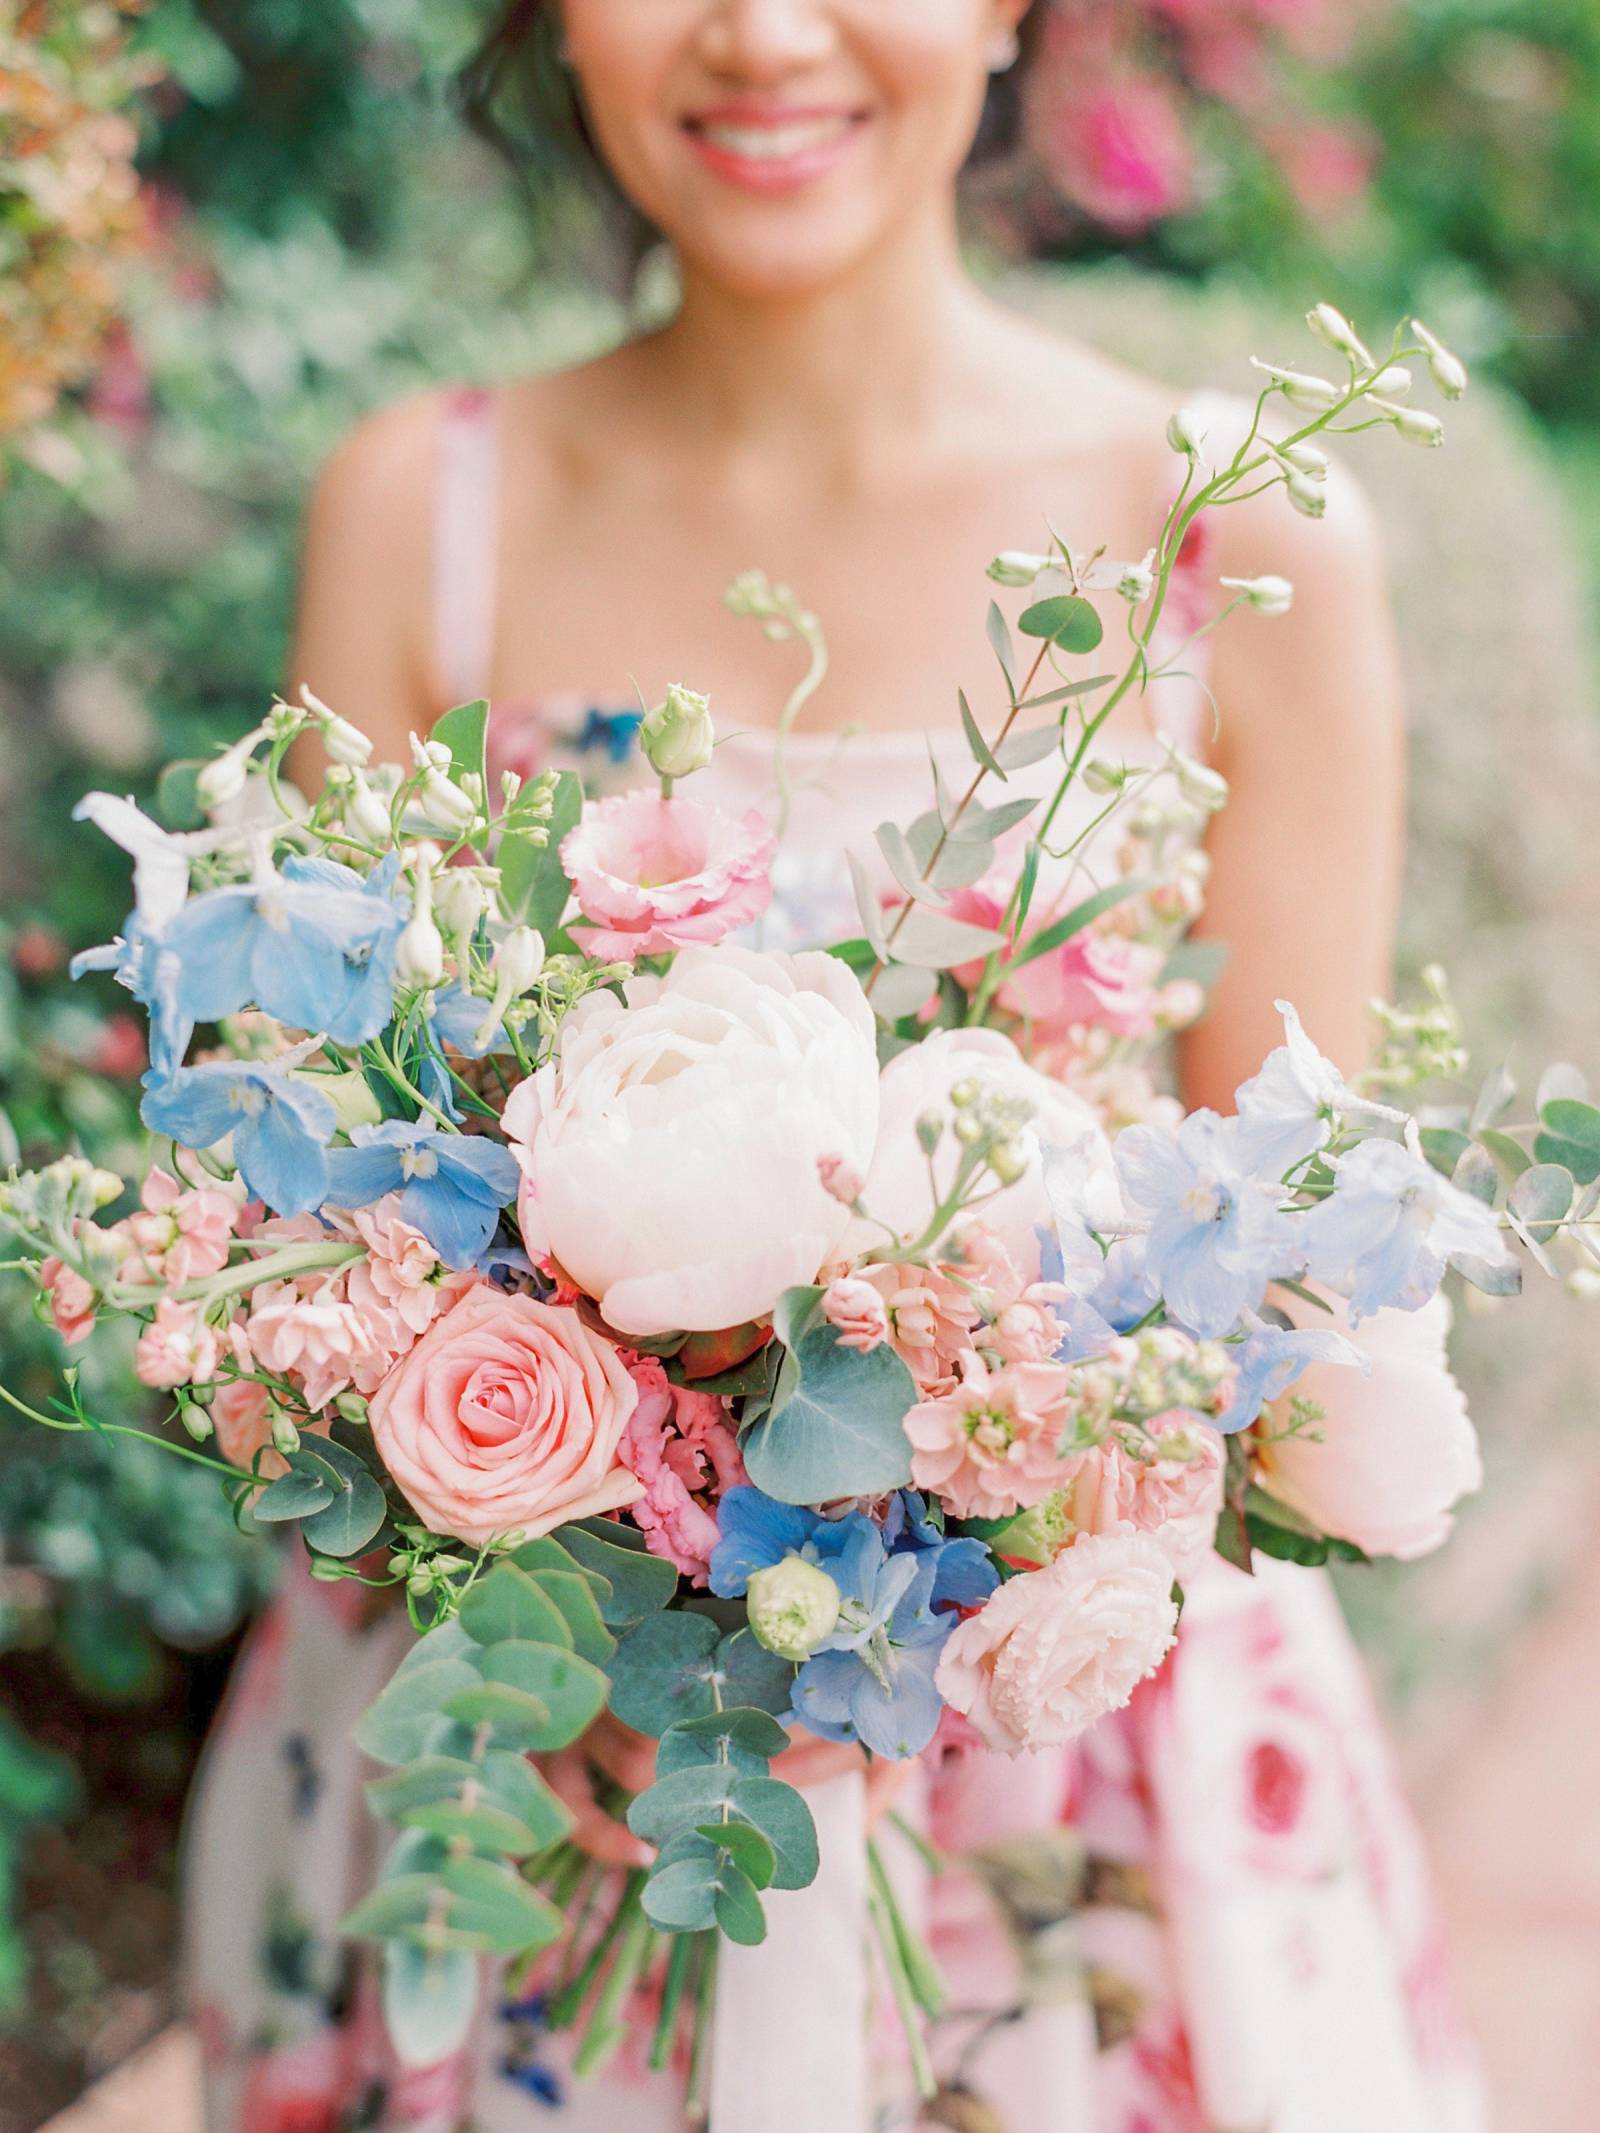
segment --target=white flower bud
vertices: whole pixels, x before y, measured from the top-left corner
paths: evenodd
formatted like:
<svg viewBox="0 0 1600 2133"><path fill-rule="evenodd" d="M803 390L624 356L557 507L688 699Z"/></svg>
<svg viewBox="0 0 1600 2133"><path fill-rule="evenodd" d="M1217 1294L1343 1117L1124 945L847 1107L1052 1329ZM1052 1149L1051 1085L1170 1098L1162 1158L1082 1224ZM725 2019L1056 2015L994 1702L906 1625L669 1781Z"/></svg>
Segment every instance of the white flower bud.
<svg viewBox="0 0 1600 2133"><path fill-rule="evenodd" d="M415 767L423 771L431 769L447 773L453 762L453 755L444 742L423 739L413 732L408 736Z"/></svg>
<svg viewBox="0 0 1600 2133"><path fill-rule="evenodd" d="M247 782L253 741L232 746L203 766L196 777L196 793L202 807L209 812L225 806L241 794Z"/></svg>
<svg viewBox="0 0 1600 2133"><path fill-rule="evenodd" d="M335 1410L344 1421L356 1426L366 1425L369 1417L369 1403L366 1397L352 1389L348 1389L336 1396L334 1403Z"/></svg>
<svg viewBox="0 0 1600 2133"><path fill-rule="evenodd" d="M1332 304L1320 303L1306 314L1306 323L1315 337L1336 352L1365 368L1371 368L1373 359L1350 322Z"/></svg>
<svg viewBox="0 0 1600 2133"><path fill-rule="evenodd" d="M1133 606L1138 606L1148 599L1154 587L1154 550L1150 550L1141 562L1123 565L1116 587L1119 594Z"/></svg>
<svg viewBox="0 0 1600 2133"><path fill-rule="evenodd" d="M1286 476L1285 487L1290 503L1301 514L1313 519L1320 519L1325 516L1327 508L1327 492L1325 486L1312 478L1292 471Z"/></svg>
<svg viewBox="0 0 1600 2133"><path fill-rule="evenodd" d="M513 998L527 991L539 976L544 964L545 946L542 936L536 929L523 925L512 928L499 948L494 965L498 988L507 987L508 997Z"/></svg>
<svg viewBox="0 0 1600 2133"><path fill-rule="evenodd" d="M487 906L487 899L483 885L474 873L466 869L452 868L445 872L435 891L434 910L444 929L460 953L464 953Z"/></svg>
<svg viewBox="0 0 1600 2133"><path fill-rule="evenodd" d="M776 1564L751 1573L748 1584L748 1619L756 1640L782 1658L798 1663L808 1660L838 1625L841 1603L840 1589L832 1577L819 1566L791 1553Z"/></svg>
<svg viewBox="0 0 1600 2133"><path fill-rule="evenodd" d="M352 767L364 767L371 759L373 744L369 737L354 725L337 714L308 688L302 685L300 692L301 702L317 721L325 748L334 762Z"/></svg>
<svg viewBox="0 0 1600 2133"><path fill-rule="evenodd" d="M401 984L419 989L434 987L442 980L444 969L444 944L439 928L428 911L420 910L401 932L396 945L395 976Z"/></svg>
<svg viewBox="0 0 1600 2133"><path fill-rule="evenodd" d="M275 1448L284 1458L300 1448L300 1432L290 1415L274 1402L269 1402L268 1410L272 1441Z"/></svg>
<svg viewBox="0 0 1600 2133"><path fill-rule="evenodd" d="M1413 373L1402 364L1394 364L1386 367L1368 382L1366 389L1371 394L1384 396L1393 400L1403 400L1409 398L1414 382Z"/></svg>
<svg viewBox="0 0 1600 2133"><path fill-rule="evenodd" d="M352 767L351 781L343 802L343 819L346 826L366 843L381 847L387 844L391 835L391 814L389 806L362 775L359 769Z"/></svg>
<svg viewBox="0 0 1600 2133"><path fill-rule="evenodd" d="M1218 772L1181 753L1173 755L1173 769L1179 792L1187 802L1208 814L1217 812L1226 804L1229 792L1227 780Z"/></svg>
<svg viewBox="0 0 1600 2133"><path fill-rule="evenodd" d="M349 1136L358 1125L376 1125L382 1121L382 1110L363 1074L356 1069L337 1073L295 1073L291 1079L318 1091L333 1103L339 1129Z"/></svg>
<svg viewBox="0 0 1600 2133"><path fill-rule="evenodd" d="M1426 353L1431 375L1439 391L1447 398L1453 400L1461 398L1467 389L1469 377L1466 367L1419 319L1413 319L1410 327Z"/></svg>
<svg viewBox="0 0 1600 2133"><path fill-rule="evenodd" d="M1279 460L1294 470L1314 479L1325 479L1329 468L1329 460L1326 453L1308 442L1301 442L1281 445L1271 444L1269 439L1270 448Z"/></svg>
<svg viewBox="0 0 1600 2133"><path fill-rule="evenodd" d="M646 713L639 729L640 744L649 763L659 776L675 779L686 777L711 765L715 732L706 695L675 683L668 688L664 700Z"/></svg>
<svg viewBox="0 0 1600 2133"><path fill-rule="evenodd" d="M1003 551L993 559L987 567L986 576L1000 586L1010 589L1021 589L1029 587L1043 574L1053 566L1051 557L1023 551Z"/></svg>
<svg viewBox="0 0 1600 2133"><path fill-rule="evenodd" d="M119 1174L103 1168L96 1168L91 1172L88 1182L90 1197L93 1205L97 1210L104 1209L121 1197L125 1187L124 1180Z"/></svg>
<svg viewBox="0 0 1600 2133"><path fill-rule="evenodd" d="M1223 577L1219 580L1222 586L1237 593L1248 606L1266 616L1280 616L1289 612L1293 602L1293 587L1291 582L1279 576L1269 574L1251 578Z"/></svg>
<svg viewBox="0 0 1600 2133"><path fill-rule="evenodd" d="M459 835L469 828L480 812L479 806L470 795L441 774L430 772L424 776L417 798L418 809L428 824L447 834Z"/></svg>
<svg viewBox="0 0 1600 2133"><path fill-rule="evenodd" d="M1020 1141L1008 1140L1000 1143L991 1150L988 1160L990 1168L1003 1187L1017 1182L1027 1171L1029 1159L1028 1148Z"/></svg>
<svg viewBox="0 0 1600 2133"><path fill-rule="evenodd" d="M1375 397L1370 404L1386 416L1404 442L1426 448L1434 448L1444 444L1444 424L1437 417L1426 411L1401 407Z"/></svg>
<svg viewBox="0 0 1600 2133"><path fill-rule="evenodd" d="M1166 432L1167 440L1172 450L1192 459L1198 457L1207 435L1207 428L1194 409L1185 407L1178 410L1170 417Z"/></svg>
<svg viewBox="0 0 1600 2133"><path fill-rule="evenodd" d="M1345 395L1337 385L1322 377L1274 365L1252 357L1251 365L1269 377L1274 385L1292 405L1312 411L1325 411L1338 405Z"/></svg>
<svg viewBox="0 0 1600 2133"><path fill-rule="evenodd" d="M520 772L507 768L500 773L500 790L503 802L508 806L515 800L521 789L523 781Z"/></svg>
<svg viewBox="0 0 1600 2133"><path fill-rule="evenodd" d="M1099 758L1091 758L1083 769L1082 780L1086 787L1097 795L1109 797L1123 790L1130 774L1126 765Z"/></svg>

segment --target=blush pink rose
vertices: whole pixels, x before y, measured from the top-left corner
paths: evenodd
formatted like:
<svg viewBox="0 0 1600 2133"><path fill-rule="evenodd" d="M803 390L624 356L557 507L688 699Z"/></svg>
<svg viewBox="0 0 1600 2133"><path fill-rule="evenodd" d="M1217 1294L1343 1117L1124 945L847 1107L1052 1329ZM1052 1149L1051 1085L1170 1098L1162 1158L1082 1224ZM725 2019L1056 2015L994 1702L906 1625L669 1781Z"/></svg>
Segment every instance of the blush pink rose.
<svg viewBox="0 0 1600 2133"><path fill-rule="evenodd" d="M1062 1485L1064 1470L1055 1449L1071 1422L1072 1372L1055 1362L1014 1363L993 1372L970 1350L961 1362L962 1383L943 1396L911 1407L903 1423L913 1448L912 1474L917 1487L940 1497L959 1518L1001 1518L1038 1503Z"/></svg>
<svg viewBox="0 0 1600 2133"><path fill-rule="evenodd" d="M1071 1470L1065 1508L1078 1532L1101 1533L1126 1525L1150 1534L1167 1553L1173 1578L1181 1583L1192 1576L1211 1551L1224 1496L1225 1458L1221 1436L1187 1413L1159 1414L1143 1426L1166 1456L1135 1458L1112 1439L1081 1457Z"/></svg>
<svg viewBox="0 0 1600 2133"><path fill-rule="evenodd" d="M839 1276L829 1283L822 1298L822 1314L838 1333L840 1345L864 1354L872 1352L889 1337L889 1318L883 1294L862 1276Z"/></svg>
<svg viewBox="0 0 1600 2133"><path fill-rule="evenodd" d="M644 1486L620 1462L618 1449L637 1402L637 1389L615 1347L590 1330L575 1310L547 1305L483 1281L470 1290L420 1338L373 1394L368 1415L377 1447L390 1473L429 1529L478 1544L515 1531L533 1539L570 1520L593 1516L638 1501Z"/></svg>
<svg viewBox="0 0 1600 2133"><path fill-rule="evenodd" d="M771 898L770 868L775 842L770 826L755 809L736 819L710 804L642 789L587 804L580 821L561 844L561 860L588 925L572 925L571 934L588 953L602 959L626 960L719 941L761 916Z"/></svg>
<svg viewBox="0 0 1600 2133"><path fill-rule="evenodd" d="M970 1721L990 1748L1009 1755L1061 1745L1129 1701L1138 1683L1157 1668L1174 1640L1177 1618L1168 1557L1150 1536L1128 1529L1079 1537L1046 1568L1009 1579L947 1639L935 1681L945 1701Z"/></svg>

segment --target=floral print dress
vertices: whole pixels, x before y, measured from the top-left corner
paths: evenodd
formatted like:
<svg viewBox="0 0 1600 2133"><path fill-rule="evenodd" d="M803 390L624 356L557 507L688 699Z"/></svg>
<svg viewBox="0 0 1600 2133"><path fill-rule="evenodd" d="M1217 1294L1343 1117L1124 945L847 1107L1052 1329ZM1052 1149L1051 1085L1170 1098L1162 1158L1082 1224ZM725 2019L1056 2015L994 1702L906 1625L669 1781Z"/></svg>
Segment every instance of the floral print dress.
<svg viewBox="0 0 1600 2133"><path fill-rule="evenodd" d="M892 2019L878 2009L869 2033L874 2095L859 2128L834 2122L827 2133L1363 2133L1485 2133L1484 2096L1449 1994L1423 1862L1361 1667L1322 1575L1266 1561L1252 1579L1214 1557L1188 1588L1177 1647L1129 1704L1067 1749L1005 1762L946 1725L907 1810L949 1865L930 1879L911 1844L886 1836L906 1900L919 1909L951 1991L932 2041L940 2093L919 2105ZM682 2133L683 2071L651 2075L631 2041L599 2083L575 2084L536 1994L513 1996L488 1972L477 2032L463 2053L424 2071L398 2067L385 2041L369 1963L337 1936L337 1920L368 1884L377 1856L351 1731L409 1641L403 1619L369 1619L355 1589L314 1585L296 1565L241 1658L190 1812L188 1960L194 2013L205 2053L207 2133L593 2133ZM796 811L763 944L785 948L850 928L840 848L870 844L872 823L923 795L921 736L800 737L795 759ZM439 500L439 630L444 701L484 694L493 608L494 405L488 395L460 394L446 411ZM498 723L501 764L573 763L601 789L634 780L636 718L565 699ZM767 2089L716 2133L817 2124L793 2095L837 2045L759 1983L737 1995ZM725 805L760 799L771 750L723 744L712 772ZM866 1919L846 1904L811 1942L811 1972L858 1959ZM1161 722L1183 738L1202 701L1188 694ZM1420 1328L1443 1372L1442 1331Z"/></svg>

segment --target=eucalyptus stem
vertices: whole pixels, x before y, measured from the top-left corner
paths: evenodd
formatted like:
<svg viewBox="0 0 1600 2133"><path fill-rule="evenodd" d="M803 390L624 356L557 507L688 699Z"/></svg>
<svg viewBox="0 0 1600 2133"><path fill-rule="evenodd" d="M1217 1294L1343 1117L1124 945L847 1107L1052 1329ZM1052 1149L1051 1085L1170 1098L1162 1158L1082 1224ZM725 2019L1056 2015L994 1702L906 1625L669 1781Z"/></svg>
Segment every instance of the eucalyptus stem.
<svg viewBox="0 0 1600 2133"><path fill-rule="evenodd" d="M649 2052L648 2063L652 2071L661 2072L669 2065L675 2041L680 2008L699 1936L682 1933L671 1936L671 1949L664 1982L662 2002Z"/></svg>
<svg viewBox="0 0 1600 2133"><path fill-rule="evenodd" d="M702 1951L695 1982L695 2009L685 2107L686 2123L692 2129L702 2129L708 2115L711 2037L715 2005L719 1945L718 1936L714 1931L700 1936Z"/></svg>
<svg viewBox="0 0 1600 2133"><path fill-rule="evenodd" d="M616 1945L616 1951L573 2059L576 2078L586 2079L603 2069L628 2033L624 2011L626 2002L650 1960L658 1938L636 1897L625 1901L628 1914Z"/></svg>
<svg viewBox="0 0 1600 2133"><path fill-rule="evenodd" d="M874 1942L894 1999L906 2040L919 2096L926 2102L936 2094L937 2086L922 2029L920 2009L891 1918L876 1887L868 1891L868 1912L874 1931Z"/></svg>
<svg viewBox="0 0 1600 2133"><path fill-rule="evenodd" d="M599 1935L574 1980L552 2000L550 2012L551 2026L558 2029L570 2026L576 2019L614 1945L632 1918L643 1918L639 1900L646 1875L636 1868L627 1875L615 1909Z"/></svg>
<svg viewBox="0 0 1600 2133"><path fill-rule="evenodd" d="M947 2004L947 1988L927 1942L908 1920L876 1839L868 1839L867 1856L870 1880L894 1935L897 1952L906 1973L908 1985L919 2009L930 2019L937 2019Z"/></svg>

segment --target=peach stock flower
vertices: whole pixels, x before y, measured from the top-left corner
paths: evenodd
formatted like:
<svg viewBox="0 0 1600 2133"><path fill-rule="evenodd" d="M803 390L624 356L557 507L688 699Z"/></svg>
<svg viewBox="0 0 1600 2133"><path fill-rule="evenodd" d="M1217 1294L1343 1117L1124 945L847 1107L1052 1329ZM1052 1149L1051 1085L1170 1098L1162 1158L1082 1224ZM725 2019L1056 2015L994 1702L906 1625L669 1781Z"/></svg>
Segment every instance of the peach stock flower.
<svg viewBox="0 0 1600 2133"><path fill-rule="evenodd" d="M837 1330L840 1345L864 1354L871 1352L889 1337L889 1318L884 1297L871 1281L856 1275L844 1275L829 1282L822 1299L823 1317Z"/></svg>
<svg viewBox="0 0 1600 2133"><path fill-rule="evenodd" d="M903 1425L913 1447L912 1474L917 1486L942 1498L958 1517L1001 1518L1037 1503L1061 1485L1064 1471L1055 1448L1071 1421L1071 1372L1055 1362L1013 1363L993 1372L970 1350L961 1361L962 1383L945 1395L910 1408Z"/></svg>
<svg viewBox="0 0 1600 2133"><path fill-rule="evenodd" d="M1173 1578L1180 1583L1191 1577L1211 1551L1224 1494L1223 1438L1192 1415L1177 1411L1156 1416L1142 1426L1167 1455L1148 1460L1133 1456L1112 1438L1084 1455L1070 1468L1065 1509L1079 1533L1103 1533L1128 1524L1151 1535L1167 1553Z"/></svg>
<svg viewBox="0 0 1600 2133"><path fill-rule="evenodd" d="M41 1262L40 1277L43 1288L48 1297L52 1319L57 1331L68 1345L76 1345L87 1339L95 1323L95 1292L89 1282L54 1255Z"/></svg>
<svg viewBox="0 0 1600 2133"><path fill-rule="evenodd" d="M619 1448L639 1394L615 1347L590 1330L576 1311L544 1304L481 1281L419 1339L372 1396L369 1418L377 1448L398 1485L429 1529L478 1544L514 1531L535 1538L563 1523L631 1504L644 1493L642 1483L620 1463Z"/></svg>
<svg viewBox="0 0 1600 2133"><path fill-rule="evenodd" d="M199 1304L163 1297L156 1303L153 1321L140 1336L135 1351L135 1371L141 1383L154 1388L171 1389L182 1384L208 1381L216 1375L222 1351L217 1332L203 1320Z"/></svg>
<svg viewBox="0 0 1600 2133"><path fill-rule="evenodd" d="M587 923L570 927L573 937L586 952L603 960L626 960L717 942L762 915L771 897L769 869L774 847L773 831L757 810L737 819L706 803L643 789L588 803L580 821L562 842L561 859Z"/></svg>

